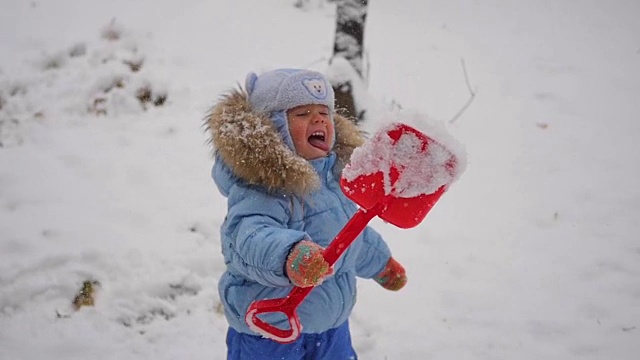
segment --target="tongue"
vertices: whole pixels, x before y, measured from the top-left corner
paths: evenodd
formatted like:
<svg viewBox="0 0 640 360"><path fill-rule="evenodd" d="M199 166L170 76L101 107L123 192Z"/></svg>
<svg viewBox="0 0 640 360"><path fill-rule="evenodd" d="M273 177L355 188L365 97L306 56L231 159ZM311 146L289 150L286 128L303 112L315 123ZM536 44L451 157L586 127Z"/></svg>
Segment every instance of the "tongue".
<svg viewBox="0 0 640 360"><path fill-rule="evenodd" d="M326 142L318 138L312 137L308 140L311 145L324 151L328 151L330 149L329 148Z"/></svg>

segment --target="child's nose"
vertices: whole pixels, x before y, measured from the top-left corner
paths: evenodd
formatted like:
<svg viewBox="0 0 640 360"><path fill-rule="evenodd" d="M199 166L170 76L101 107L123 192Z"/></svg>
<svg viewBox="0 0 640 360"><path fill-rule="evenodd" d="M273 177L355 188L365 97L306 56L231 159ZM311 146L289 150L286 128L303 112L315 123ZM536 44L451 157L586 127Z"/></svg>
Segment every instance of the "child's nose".
<svg viewBox="0 0 640 360"><path fill-rule="evenodd" d="M325 117L319 113L315 113L313 118L313 122L316 123L324 123L325 121Z"/></svg>

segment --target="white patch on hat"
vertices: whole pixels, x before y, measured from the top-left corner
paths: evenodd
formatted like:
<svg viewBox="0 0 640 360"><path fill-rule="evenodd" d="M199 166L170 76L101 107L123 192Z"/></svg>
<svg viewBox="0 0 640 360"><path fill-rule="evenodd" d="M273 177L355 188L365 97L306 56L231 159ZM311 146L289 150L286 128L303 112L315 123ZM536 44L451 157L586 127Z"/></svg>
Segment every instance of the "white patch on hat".
<svg viewBox="0 0 640 360"><path fill-rule="evenodd" d="M306 90L315 98L321 100L325 100L327 96L327 88L326 83L323 79L317 78L313 78L309 79L302 79L302 83Z"/></svg>

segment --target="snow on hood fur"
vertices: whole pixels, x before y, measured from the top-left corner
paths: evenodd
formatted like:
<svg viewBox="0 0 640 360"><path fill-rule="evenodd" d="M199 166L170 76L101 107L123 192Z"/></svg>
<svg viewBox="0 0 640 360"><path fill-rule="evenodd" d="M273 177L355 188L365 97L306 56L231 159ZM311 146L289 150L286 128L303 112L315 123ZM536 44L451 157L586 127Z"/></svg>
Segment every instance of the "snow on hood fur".
<svg viewBox="0 0 640 360"><path fill-rule="evenodd" d="M287 194L303 196L318 188L320 181L318 175L310 163L286 146L268 115L255 112L250 105L247 93L241 89L236 89L224 95L206 117L206 123L216 155L222 160L237 178L251 185L261 186L272 192L282 191ZM336 140L332 150L336 155L338 171L347 164L354 149L363 144L364 140L361 133L353 123L344 117L333 113Z"/></svg>

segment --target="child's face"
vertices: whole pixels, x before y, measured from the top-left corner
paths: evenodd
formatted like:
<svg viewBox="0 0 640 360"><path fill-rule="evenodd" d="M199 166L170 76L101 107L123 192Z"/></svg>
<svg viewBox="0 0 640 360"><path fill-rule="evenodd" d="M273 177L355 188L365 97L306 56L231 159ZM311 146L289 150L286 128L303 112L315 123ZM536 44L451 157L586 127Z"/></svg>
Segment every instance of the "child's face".
<svg viewBox="0 0 640 360"><path fill-rule="evenodd" d="M297 107L287 110L287 117L289 129L297 154L308 160L311 160L327 156L333 146L334 132L334 126L331 120L328 107L324 105L311 104Z"/></svg>

